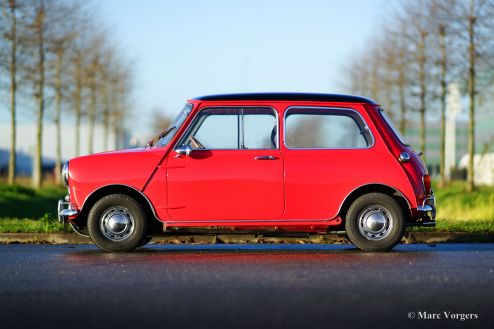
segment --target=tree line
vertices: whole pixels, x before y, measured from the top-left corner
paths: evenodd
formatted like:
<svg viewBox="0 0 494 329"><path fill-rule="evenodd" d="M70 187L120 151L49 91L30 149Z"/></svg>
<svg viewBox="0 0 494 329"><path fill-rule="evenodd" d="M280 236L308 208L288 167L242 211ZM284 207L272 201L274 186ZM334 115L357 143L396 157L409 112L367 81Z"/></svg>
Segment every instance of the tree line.
<svg viewBox="0 0 494 329"><path fill-rule="evenodd" d="M110 131L118 138L124 133L124 122L130 110L130 96L132 88L132 77L129 60L123 56L107 27L97 19L97 14L94 9L82 1L42 0L0 0L0 87L5 89L0 92L8 96L8 101L0 102L10 113L10 146L8 172L8 184L14 184L16 179L16 163L18 99L25 101L25 107L32 113L36 128L35 153L33 158L32 185L39 188L42 183L42 147L43 123L50 119L56 127L56 148L55 173L61 172L63 134L74 131L76 135L74 148L76 155L81 155L81 124L87 122L89 131L87 143L90 153L93 153L95 124L100 121L103 125L104 137L103 145L107 150ZM71 117L70 129L62 129L62 124L67 117ZM59 182L60 175L54 175Z"/></svg>
<svg viewBox="0 0 494 329"><path fill-rule="evenodd" d="M366 47L361 49L345 66L345 70L350 79L349 89L354 93L368 95L377 100L393 113L394 119L398 121L400 130L405 134L409 125L409 116L418 115L419 120L419 149L426 154L427 118L431 111L440 112L440 183L445 184L445 132L447 89L450 82L459 83L461 89L468 97L468 159L467 178L469 191L474 188L475 121L477 106L480 99L493 96L494 74L494 0L424 0L408 1L402 0L381 23L382 27L377 30Z"/></svg>

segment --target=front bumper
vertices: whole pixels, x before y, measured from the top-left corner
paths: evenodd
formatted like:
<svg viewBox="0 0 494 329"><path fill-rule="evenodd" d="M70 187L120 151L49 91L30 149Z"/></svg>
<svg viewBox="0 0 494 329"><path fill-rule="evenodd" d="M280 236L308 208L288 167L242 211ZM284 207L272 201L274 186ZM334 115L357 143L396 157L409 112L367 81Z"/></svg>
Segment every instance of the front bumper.
<svg viewBox="0 0 494 329"><path fill-rule="evenodd" d="M437 226L435 221L436 215L436 208L435 197L432 192L431 195L427 196L424 200L421 206L418 206L417 209L419 220L415 223L420 226L433 227Z"/></svg>
<svg viewBox="0 0 494 329"><path fill-rule="evenodd" d="M66 222L71 218L76 217L79 213L79 211L75 208L68 202L64 200L59 200L58 203L58 219L60 223L62 223Z"/></svg>

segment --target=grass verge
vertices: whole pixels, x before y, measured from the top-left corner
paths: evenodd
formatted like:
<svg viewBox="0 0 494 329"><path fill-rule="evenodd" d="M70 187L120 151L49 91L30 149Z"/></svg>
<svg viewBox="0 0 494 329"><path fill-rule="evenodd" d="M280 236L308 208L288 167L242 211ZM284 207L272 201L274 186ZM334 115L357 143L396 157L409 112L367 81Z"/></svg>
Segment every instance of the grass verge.
<svg viewBox="0 0 494 329"><path fill-rule="evenodd" d="M56 220L56 207L58 199L62 198L67 192L65 187L50 185L38 190L19 185L10 186L0 182L0 233L49 233L70 231L69 225L65 227ZM479 187L473 192L467 192L465 182L454 182L443 188L434 187L438 211L436 228L416 228L412 230L425 231L462 232L494 232L494 187Z"/></svg>
<svg viewBox="0 0 494 329"><path fill-rule="evenodd" d="M16 185L10 186L0 182L0 233L48 233L63 232L68 230L67 226L65 227L57 221L56 210L58 200L64 196L67 192L66 188L54 185L50 185L41 189L34 189L20 185Z"/></svg>
<svg viewBox="0 0 494 329"><path fill-rule="evenodd" d="M435 187L435 191L437 207L437 224L436 231L463 232L494 232L494 187L488 186L478 186L474 192L467 192L467 187L465 183L457 181L452 183L445 187L441 188Z"/></svg>

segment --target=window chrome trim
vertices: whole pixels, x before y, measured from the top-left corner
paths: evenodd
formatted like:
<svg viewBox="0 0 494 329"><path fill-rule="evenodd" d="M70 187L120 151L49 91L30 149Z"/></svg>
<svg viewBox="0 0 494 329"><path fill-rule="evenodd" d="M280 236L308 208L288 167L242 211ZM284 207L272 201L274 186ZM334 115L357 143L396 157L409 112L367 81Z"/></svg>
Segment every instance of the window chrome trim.
<svg viewBox="0 0 494 329"><path fill-rule="evenodd" d="M210 106L199 109L191 119L190 123L186 128L177 141L173 147L174 150L182 144L184 140L184 136L187 136L192 129L199 115L203 110L214 109L238 109L242 118L242 126L243 124L243 109L250 109L254 108L269 109L273 112L275 117L277 129L276 148L234 148L226 149L222 148L212 149L193 149L192 152L197 151L250 151L248 150L267 151L280 150L280 124L278 111L274 107L270 106L230 106L226 105L224 106ZM239 131L241 128L243 133L243 128L238 127ZM240 138L239 141L240 144Z"/></svg>
<svg viewBox="0 0 494 329"><path fill-rule="evenodd" d="M283 119L283 143L286 149L291 150L364 150L373 148L375 144L375 139L371 130L366 121L358 111L352 108L346 107L335 107L313 106L303 106L298 105L292 106L286 108L284 112ZM337 110L341 110L355 113L360 119L364 125L363 129L369 132L370 137L372 142L369 146L365 147L356 147L350 148L346 147L338 148L297 148L289 147L286 142L286 123L287 113L293 109L313 109Z"/></svg>

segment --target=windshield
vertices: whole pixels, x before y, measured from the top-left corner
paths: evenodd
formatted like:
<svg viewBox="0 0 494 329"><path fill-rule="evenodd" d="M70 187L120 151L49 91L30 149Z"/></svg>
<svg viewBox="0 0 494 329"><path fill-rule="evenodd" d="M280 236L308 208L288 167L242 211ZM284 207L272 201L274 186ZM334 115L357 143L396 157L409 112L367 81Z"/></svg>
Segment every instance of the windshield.
<svg viewBox="0 0 494 329"><path fill-rule="evenodd" d="M189 113L191 112L193 105L189 103L187 103L170 125L162 134L162 135L156 144L156 146L166 146L173 138L186 119Z"/></svg>
<svg viewBox="0 0 494 329"><path fill-rule="evenodd" d="M403 145L408 146L409 146L409 144L406 139L401 133L394 125L391 120L388 116L383 110L384 109L379 109L380 112L382 116L395 135Z"/></svg>

